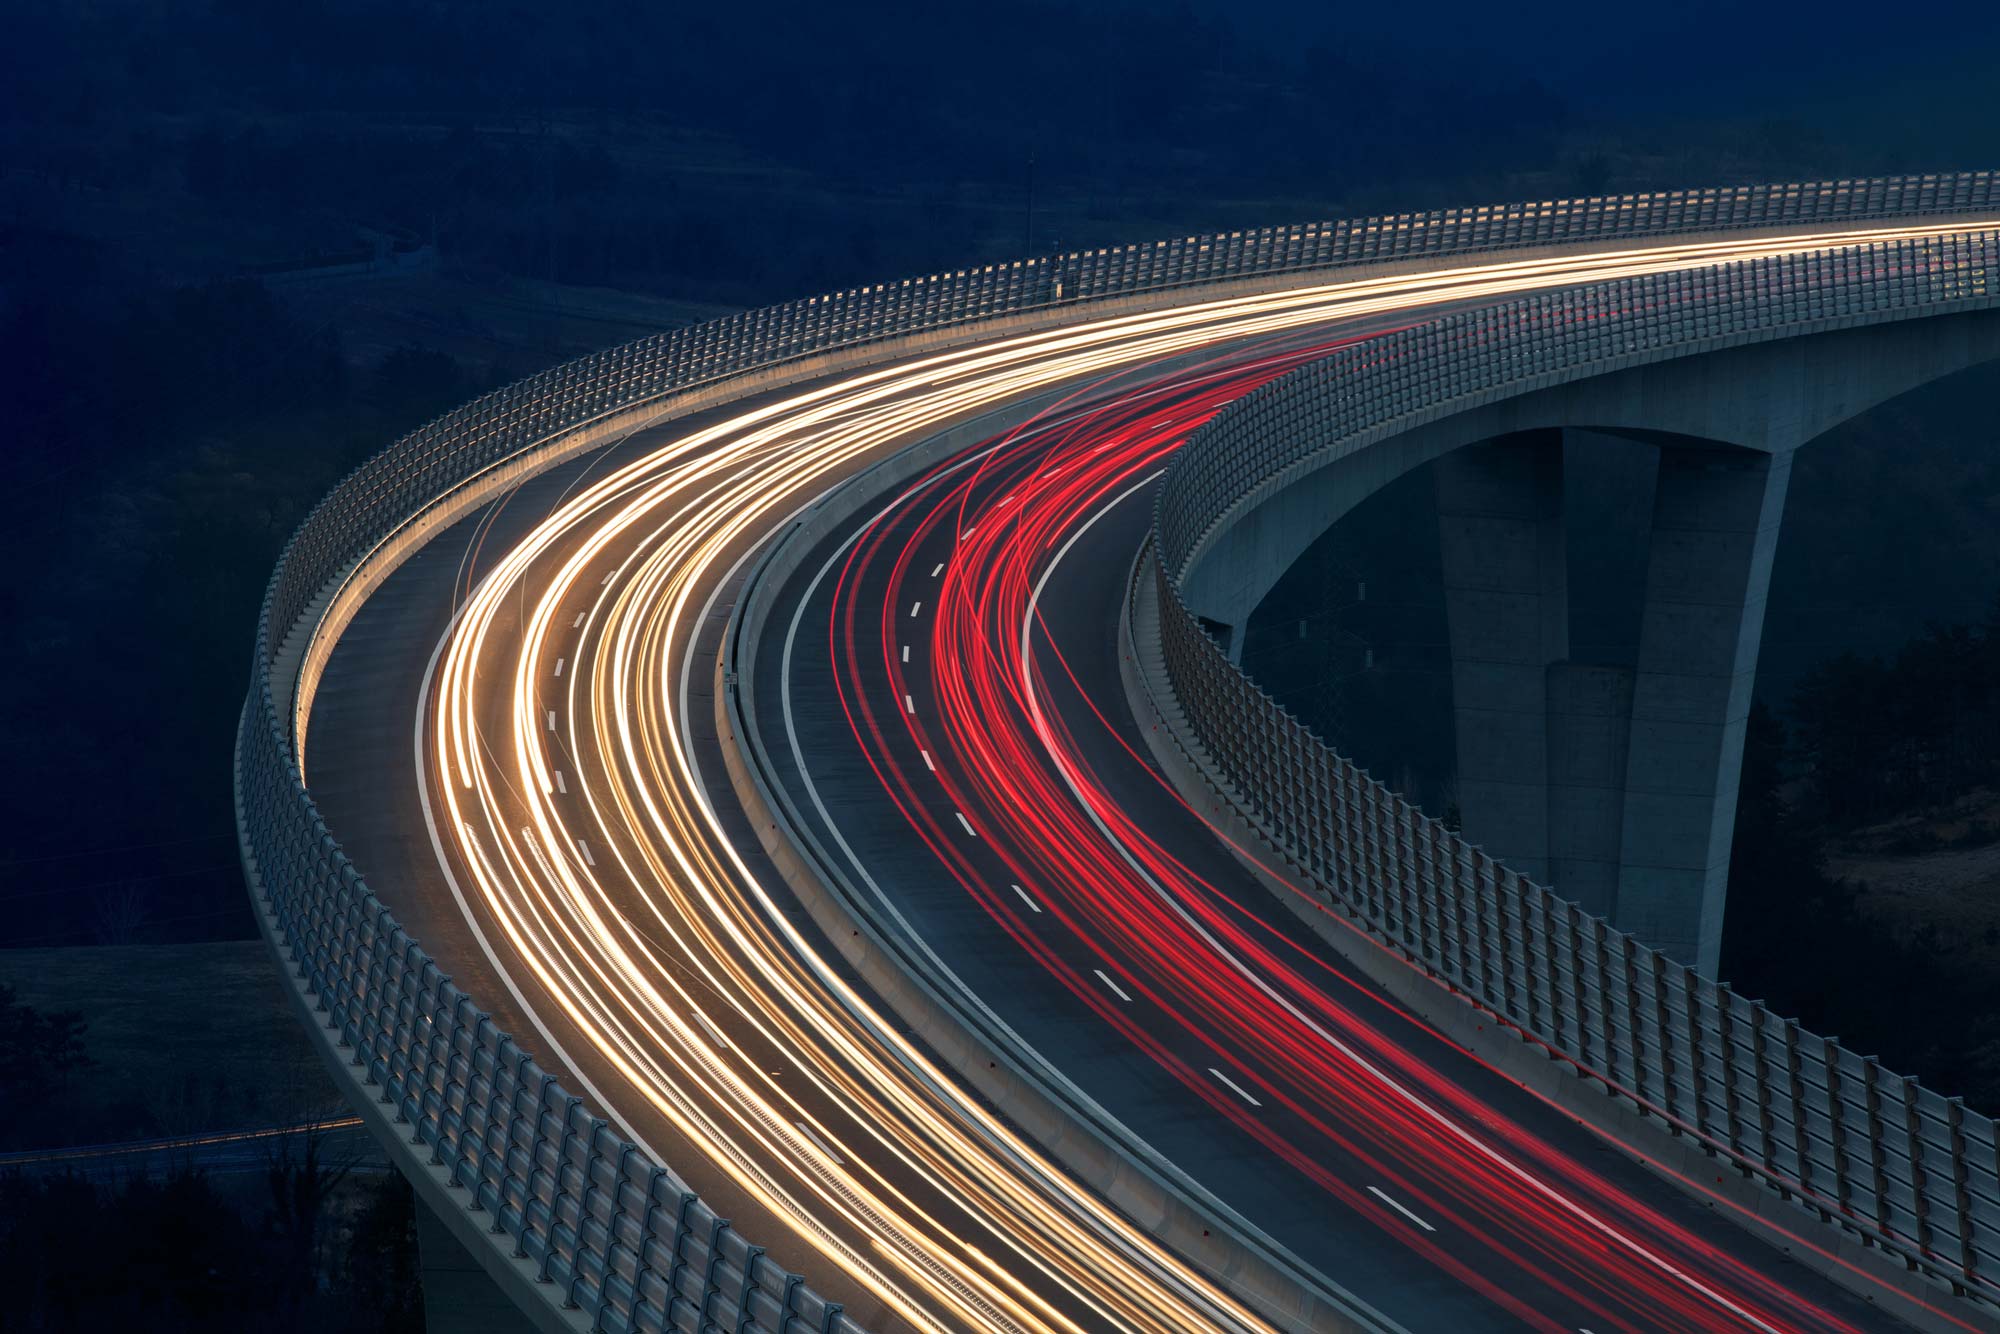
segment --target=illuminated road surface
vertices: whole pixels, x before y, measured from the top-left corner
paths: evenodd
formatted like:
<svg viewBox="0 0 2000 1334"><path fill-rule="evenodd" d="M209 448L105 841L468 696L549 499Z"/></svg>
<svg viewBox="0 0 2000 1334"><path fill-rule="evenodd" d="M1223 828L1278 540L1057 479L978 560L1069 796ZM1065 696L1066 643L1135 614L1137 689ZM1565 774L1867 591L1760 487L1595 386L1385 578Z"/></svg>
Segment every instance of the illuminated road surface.
<svg viewBox="0 0 2000 1334"><path fill-rule="evenodd" d="M1187 306L916 359L786 396L590 475L485 572L435 656L425 689L433 703L412 740L432 836L468 925L539 1042L573 1070L601 1072L582 1090L619 1122L670 1125L676 1143L647 1146L666 1162L691 1153L793 1229L822 1260L914 1329L1262 1328L1256 1315L1077 1185L944 1072L786 914L787 895L752 869L712 747L713 626L757 544L805 504L887 449L994 406L1194 351L1282 338L1327 343L1354 322L1547 287L1838 243L1845 234L1441 271ZM1602 1231L1556 1229L1586 1208L1568 1194L1577 1185L1523 1144L1493 1170L1515 1179L1514 1195L1478 1207L1516 1212L1541 1243L1508 1242L1528 1273L1580 1293L1603 1266L1625 1267L1677 1303L1592 1328L1672 1328L1697 1301L1747 1327L1793 1328L1770 1293L1723 1290ZM1302 1059L1301 1079L1346 1080L1364 1056L1421 1083L1396 1053L1347 1051L1325 1015L1305 1013L1325 1030L1316 1047L1239 1052L1206 1072L1246 1108L1306 1101L1263 1080L1258 1060ZM1382 1198L1441 1272L1475 1282L1450 1242L1421 1235L1458 1223L1472 1205L1404 1176L1327 1180L1344 1209ZM1423 1135L1450 1152L1493 1158L1495 1137L1466 1130L1479 1109L1374 1090L1405 1150ZM1143 973L1123 962L1113 975L1131 996ZM901 820L885 794L881 819Z"/></svg>

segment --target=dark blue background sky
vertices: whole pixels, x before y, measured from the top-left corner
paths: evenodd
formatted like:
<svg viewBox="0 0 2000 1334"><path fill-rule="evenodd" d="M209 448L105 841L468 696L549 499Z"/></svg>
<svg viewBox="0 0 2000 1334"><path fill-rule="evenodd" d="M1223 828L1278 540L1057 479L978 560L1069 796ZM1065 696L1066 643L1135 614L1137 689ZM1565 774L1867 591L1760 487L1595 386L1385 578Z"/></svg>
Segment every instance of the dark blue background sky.
<svg viewBox="0 0 2000 1334"><path fill-rule="evenodd" d="M1859 4L1775 5L1714 0L1672 0L1642 4L1564 0L1535 4L1481 3L1453 0L1403 5L1333 5L1291 0L1245 5L1200 0L1195 9L1225 19L1253 41L1260 35L1341 38L1371 47L1385 64L1416 70L1432 65L1491 74L1507 64L1557 87L1570 99L1627 109L1692 91L1722 100L1733 109L1779 106L1802 94L1815 101L1836 99L1845 93L1928 87L1940 75L1978 81L1976 92L1991 102L2000 73L2000 5L1963 0L1917 5Z"/></svg>

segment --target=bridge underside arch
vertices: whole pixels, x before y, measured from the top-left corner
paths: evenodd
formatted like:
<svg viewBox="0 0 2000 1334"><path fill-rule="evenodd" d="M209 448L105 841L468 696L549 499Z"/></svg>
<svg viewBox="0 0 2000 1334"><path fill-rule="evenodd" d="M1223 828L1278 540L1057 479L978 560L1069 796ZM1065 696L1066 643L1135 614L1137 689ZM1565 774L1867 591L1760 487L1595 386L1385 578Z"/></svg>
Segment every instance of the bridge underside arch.
<svg viewBox="0 0 2000 1334"><path fill-rule="evenodd" d="M1795 450L1848 419L1924 384L2000 356L2000 312L1984 312L1806 336L1671 360L1522 394L1372 441L1255 496L1204 541L1181 578L1184 599L1238 657L1251 613L1312 542L1361 502L1410 470L1433 462L1451 648L1460 812L1467 840L1712 977L1719 954L1737 783L1771 566ZM1563 506L1564 452L1607 447L1607 440L1651 469L1652 505L1635 656L1617 664L1572 659Z"/></svg>

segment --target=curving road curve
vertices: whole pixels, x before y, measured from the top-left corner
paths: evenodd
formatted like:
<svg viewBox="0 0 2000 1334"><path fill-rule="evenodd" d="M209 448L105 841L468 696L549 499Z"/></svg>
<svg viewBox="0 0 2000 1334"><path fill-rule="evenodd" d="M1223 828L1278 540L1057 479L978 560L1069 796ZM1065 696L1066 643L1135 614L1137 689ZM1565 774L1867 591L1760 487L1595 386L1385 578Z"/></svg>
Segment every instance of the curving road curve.
<svg viewBox="0 0 2000 1334"><path fill-rule="evenodd" d="M846 554L797 606L822 598L827 616L790 647L841 696L840 724L875 790L850 785L825 828L840 837L872 799L869 836L911 841L1011 939L1044 956L1043 988L1174 1072L1193 1133L1249 1143L1323 1196L1259 1228L1287 1247L1316 1223L1358 1242L1369 1266L1305 1258L1360 1324L1568 1328L1866 1328L1868 1308L1773 1253L1749 1253L1581 1142L1529 1121L1560 1121L1327 965L1243 899L1243 878L1182 810L1168 833L1134 818L1167 805L1105 704L1117 696L1100 591L1129 566L1142 487L1178 440L1219 403L1330 345L1438 310L1540 288L1954 228L1887 228L1457 268L1194 304L928 355L791 394L604 455L536 496L540 511L487 548L488 521L471 527L448 630L432 647L408 755L421 782L428 841L484 963L540 1039L627 1135L719 1183L785 1223L890 1324L929 1329L1264 1328L1275 1320L1133 1223L975 1094L836 957L756 849L725 771L710 695L723 623L760 546L815 500L895 450L1000 411L1037 425L978 443L831 542ZM801 743L799 773L821 753Z"/></svg>

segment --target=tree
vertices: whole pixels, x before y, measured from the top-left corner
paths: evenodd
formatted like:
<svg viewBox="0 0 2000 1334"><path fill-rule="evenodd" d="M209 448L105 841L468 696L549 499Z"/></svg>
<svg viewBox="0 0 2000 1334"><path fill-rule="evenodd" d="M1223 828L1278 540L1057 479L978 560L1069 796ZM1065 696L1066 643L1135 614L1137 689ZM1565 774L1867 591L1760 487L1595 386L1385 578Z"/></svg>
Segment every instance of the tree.
<svg viewBox="0 0 2000 1334"><path fill-rule="evenodd" d="M11 1143L16 1135L28 1128L31 1112L46 1105L38 1094L50 1086L65 1081L71 1072L90 1062L82 1042L87 1023L79 1012L63 1011L44 1014L18 1001L13 988L0 983L0 1144Z"/></svg>

